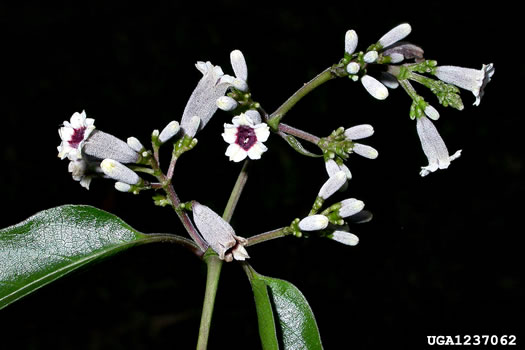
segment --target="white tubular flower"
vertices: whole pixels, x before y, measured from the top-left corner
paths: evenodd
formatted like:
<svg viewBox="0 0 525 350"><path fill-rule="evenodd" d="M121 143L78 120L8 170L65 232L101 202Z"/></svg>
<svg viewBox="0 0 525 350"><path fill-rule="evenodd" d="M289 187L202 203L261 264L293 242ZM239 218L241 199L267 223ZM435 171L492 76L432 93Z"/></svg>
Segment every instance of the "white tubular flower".
<svg viewBox="0 0 525 350"><path fill-rule="evenodd" d="M364 202L361 201L354 198L348 198L350 199L343 200L341 203L341 207L338 212L339 216L343 218L345 218L356 214L360 212L364 209Z"/></svg>
<svg viewBox="0 0 525 350"><path fill-rule="evenodd" d="M178 133L180 129L180 124L176 121L171 121L160 133L158 138L161 143L165 143L166 142Z"/></svg>
<svg viewBox="0 0 525 350"><path fill-rule="evenodd" d="M135 152L140 153L144 151L145 149L145 148L142 144L137 138L133 137L129 137L127 140L127 143Z"/></svg>
<svg viewBox="0 0 525 350"><path fill-rule="evenodd" d="M362 156L369 159L376 159L378 156L378 152L374 148L370 146L357 143L354 143L353 150L353 151L361 156Z"/></svg>
<svg viewBox="0 0 525 350"><path fill-rule="evenodd" d="M354 140L365 138L373 135L374 131L373 127L371 125L367 124L361 124L363 125L359 125L346 129L344 132L344 134L347 139Z"/></svg>
<svg viewBox="0 0 525 350"><path fill-rule="evenodd" d="M200 129L204 128L218 108L216 102L219 97L223 96L231 85L227 82L223 80L224 74L220 66L215 66L208 62L197 62L196 67L203 75L190 97L185 107L180 124L182 129L186 131L190 128L191 120L194 116L198 116L201 120Z"/></svg>
<svg viewBox="0 0 525 350"><path fill-rule="evenodd" d="M318 196L325 200L331 196L337 191L346 183L347 177L346 173L340 170L334 174L324 183L319 192Z"/></svg>
<svg viewBox="0 0 525 350"><path fill-rule="evenodd" d="M121 192L130 192L132 186L126 183L120 182L116 182L114 186L116 190L120 191Z"/></svg>
<svg viewBox="0 0 525 350"><path fill-rule="evenodd" d="M417 130L422 146L424 152L429 161L429 165L422 168L420 175L425 176L432 172L436 171L438 169L447 169L451 161L457 158L461 155L461 150L457 151L454 155L450 156L447 147L432 122L426 117L424 116L417 119L417 125L416 123Z"/></svg>
<svg viewBox="0 0 525 350"><path fill-rule="evenodd" d="M387 98L389 94L387 88L380 82L376 79L368 75L364 75L361 79L361 81L367 92L375 98L379 100L383 100Z"/></svg>
<svg viewBox="0 0 525 350"><path fill-rule="evenodd" d="M254 124L251 118L244 113L240 114L232 119L233 124L224 124L225 129L222 136L225 141L230 144L227 149L225 155L228 156L230 161L239 162L243 160L247 157L251 159L260 159L262 154L267 151L267 147L263 144L268 138L270 134L268 125L264 123Z"/></svg>
<svg viewBox="0 0 525 350"><path fill-rule="evenodd" d="M235 110L238 106L238 104L236 100L228 96L222 96L217 99L216 104L218 108L224 111L230 111Z"/></svg>
<svg viewBox="0 0 525 350"><path fill-rule="evenodd" d="M94 130L86 141L82 147L82 153L92 158L100 160L108 158L113 159L124 164L137 162L140 157L138 153L125 142L114 136L98 130Z"/></svg>
<svg viewBox="0 0 525 350"><path fill-rule="evenodd" d="M354 62L350 62L347 66L346 69L349 74L356 74L358 73L360 69L360 65L358 63Z"/></svg>
<svg viewBox="0 0 525 350"><path fill-rule="evenodd" d="M434 120L438 120L440 116L438 111L432 106L428 104L424 111L425 115L431 119Z"/></svg>
<svg viewBox="0 0 525 350"><path fill-rule="evenodd" d="M101 162L100 166L104 174L113 179L127 184L134 185L138 184L141 180L139 176L135 172L119 162L115 160L111 159L105 159Z"/></svg>
<svg viewBox="0 0 525 350"><path fill-rule="evenodd" d="M244 245L248 242L245 238L235 235L235 232L229 223L224 220L210 208L197 202L193 202L192 210L193 214L193 218L196 226L203 238L218 255L220 259L230 262L234 259L243 261L249 257Z"/></svg>
<svg viewBox="0 0 525 350"><path fill-rule="evenodd" d="M298 225L301 230L304 231L313 231L322 230L326 228L328 226L329 220L326 216L318 214L314 215L311 215L304 218L300 221Z"/></svg>
<svg viewBox="0 0 525 350"><path fill-rule="evenodd" d="M79 181L81 186L89 190L90 182L91 184L92 177L87 174L88 165L86 161L82 159L77 160L71 160L68 166L68 172L72 173L72 177L75 181Z"/></svg>
<svg viewBox="0 0 525 350"><path fill-rule="evenodd" d="M61 143L57 148L59 152L58 155L61 159L67 158L71 160L82 159L81 150L85 141L90 135L95 128L94 123L94 119L90 118L86 118L86 114L83 110L81 113L75 112L70 119L70 122L64 121L63 125L59 130L59 134L61 139Z"/></svg>
<svg viewBox="0 0 525 350"><path fill-rule="evenodd" d="M348 30L345 35L345 52L350 55L354 53L358 43L358 37L355 31L353 30Z"/></svg>
<svg viewBox="0 0 525 350"><path fill-rule="evenodd" d="M384 35L379 39L378 43L383 49L403 39L411 33L411 27L409 23L404 23L399 25L392 29Z"/></svg>
<svg viewBox="0 0 525 350"><path fill-rule="evenodd" d="M373 63L377 60L378 56L378 52L374 50L368 52L364 55L363 60L367 63Z"/></svg>
<svg viewBox="0 0 525 350"><path fill-rule="evenodd" d="M353 246L357 245L359 241L359 238L355 235L349 232L341 231L335 231L328 237L338 242L346 245Z"/></svg>
<svg viewBox="0 0 525 350"><path fill-rule="evenodd" d="M452 84L463 89L471 91L474 95L476 99L473 104L477 106L480 104L481 99L484 94L484 88L490 81L495 71L493 64L492 63L487 65L483 64L481 70L479 70L454 66L437 66L435 74L438 78L446 83Z"/></svg>

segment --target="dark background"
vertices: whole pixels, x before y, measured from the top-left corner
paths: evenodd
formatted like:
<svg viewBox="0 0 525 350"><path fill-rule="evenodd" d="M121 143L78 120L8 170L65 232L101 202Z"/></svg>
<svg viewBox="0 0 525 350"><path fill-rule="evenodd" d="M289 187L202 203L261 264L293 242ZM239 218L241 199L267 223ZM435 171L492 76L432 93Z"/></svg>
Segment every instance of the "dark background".
<svg viewBox="0 0 525 350"><path fill-rule="evenodd" d="M341 78L322 86L298 104L286 117L286 122L323 137L339 126L373 123L376 134L365 141L379 150L380 156L375 162L354 156L348 162L354 176L346 193L334 198L357 197L375 214L372 222L350 227L360 238L359 246L347 247L328 240L286 238L249 248L250 262L259 273L292 281L306 296L315 312L325 349L425 348L427 335L516 334L521 347L524 307L522 241L523 196L522 98L523 64L519 61L522 35L516 9L481 5L462 8L455 3L432 1L416 4L393 2L388 5L347 3L292 6L262 6L238 2L180 4L176 2L131 5L124 1L93 1L87 4L1 6L1 80L0 197L4 205L0 219L0 228L12 225L43 209L64 204L89 204L114 213L140 231L183 233L182 225L170 209L155 207L148 193L137 196L115 192L111 181L94 180L88 192L71 179L66 162L57 159L58 126L75 112L85 109L98 128L124 139L134 135L146 144L152 130L180 118L187 100L201 75L193 66L197 60L209 60L230 74L229 51L241 48L248 62L252 95L268 111L273 111L302 84L342 57L345 30L356 29L361 51L398 23L411 22L413 31L408 40L425 48L425 57L447 64L478 68L493 61L497 70L479 107L472 106L475 97L463 90L464 112L440 107L432 96L424 95L442 114L436 125L452 153L461 148L464 154L447 169L420 179L418 171L426 163L413 122L407 117L411 101L401 89L392 91L387 101L375 101L359 84ZM186 349L195 347L205 280L205 266L180 247L162 244L135 248L48 286L0 311L0 340L21 349ZM292 219L306 214L326 175L322 161L298 155L275 136L268 141L269 151L252 167L249 180L232 223L239 235L249 236L288 224ZM199 146L179 161L174 186L183 200L197 199L221 213L241 166L228 161L223 154L227 146L220 136L223 123L232 120L229 114L220 111L199 136ZM255 309L249 284L238 264L226 264L222 273L210 338L210 349L260 349Z"/></svg>

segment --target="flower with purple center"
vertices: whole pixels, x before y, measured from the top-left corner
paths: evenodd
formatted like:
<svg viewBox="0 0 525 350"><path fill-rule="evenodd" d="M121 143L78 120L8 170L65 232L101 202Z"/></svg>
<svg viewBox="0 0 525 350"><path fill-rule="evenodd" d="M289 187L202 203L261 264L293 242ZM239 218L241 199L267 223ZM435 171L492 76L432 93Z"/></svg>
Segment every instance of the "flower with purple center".
<svg viewBox="0 0 525 350"><path fill-rule="evenodd" d="M84 110L80 113L76 112L71 116L70 122L64 121L63 125L59 130L59 134L62 141L60 145L57 148L59 152L58 156L62 159L67 158L71 160L77 160L82 158L81 149L84 142L95 128L94 123L94 119L90 118L86 118L86 114Z"/></svg>
<svg viewBox="0 0 525 350"><path fill-rule="evenodd" d="M225 141L230 144L226 151L225 155L229 156L230 161L239 162L248 157L251 159L260 159L262 154L267 151L267 147L263 143L268 139L270 132L268 125L264 123L254 124L253 120L247 115L243 113L237 116L232 119L233 124L224 124L225 129L222 136Z"/></svg>

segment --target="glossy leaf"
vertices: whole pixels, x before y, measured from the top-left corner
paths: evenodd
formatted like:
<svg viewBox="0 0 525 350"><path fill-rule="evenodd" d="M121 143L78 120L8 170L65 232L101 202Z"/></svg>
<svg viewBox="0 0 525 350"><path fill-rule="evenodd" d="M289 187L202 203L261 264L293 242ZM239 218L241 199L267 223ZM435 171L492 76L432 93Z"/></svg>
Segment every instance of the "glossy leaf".
<svg viewBox="0 0 525 350"><path fill-rule="evenodd" d="M317 325L312 311L303 294L292 284L284 280L263 276L257 273L249 266L249 276L255 298L261 339L264 349L278 349L278 345L272 336L276 333L276 326L274 322L274 314L279 321L278 332L282 338L283 349L287 350L304 349L313 350L322 349L322 345Z"/></svg>
<svg viewBox="0 0 525 350"><path fill-rule="evenodd" d="M117 217L94 207L68 205L45 210L16 225L0 230L0 309L24 296L80 267L136 245L146 243L160 241L170 241L174 235L147 235L136 231ZM178 238L184 245L193 246L189 240Z"/></svg>

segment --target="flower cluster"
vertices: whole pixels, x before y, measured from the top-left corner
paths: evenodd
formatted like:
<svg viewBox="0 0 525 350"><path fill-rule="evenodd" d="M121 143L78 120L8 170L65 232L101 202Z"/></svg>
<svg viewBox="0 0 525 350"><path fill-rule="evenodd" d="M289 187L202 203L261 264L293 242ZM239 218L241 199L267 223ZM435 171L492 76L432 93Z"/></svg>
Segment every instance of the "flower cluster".
<svg viewBox="0 0 525 350"><path fill-rule="evenodd" d="M436 61L424 59L424 50L415 45L401 41L411 33L412 27L407 23L403 23L389 31L365 51L355 52L358 45L358 36L354 30L347 31L345 38L345 54L342 63L349 77L355 81L360 80L367 91L376 99L383 100L387 98L389 93L387 88L394 89L401 85L413 101L410 110L410 117L417 120L416 127L424 152L428 159L430 165L422 167L421 176L425 176L434 170L447 168L452 160L460 156L460 151L450 156L443 140L429 118L436 121L439 117L439 112L418 94L410 82L414 81L428 88L437 97L440 104L461 110L463 107L458 88L473 92L475 99L474 105L478 106L484 93L484 89L493 76L495 70L493 64L483 65L481 70L454 66L438 66ZM377 79L369 74L374 66L384 67ZM438 80L425 76L419 73L434 75ZM408 60L415 60L411 64Z"/></svg>

